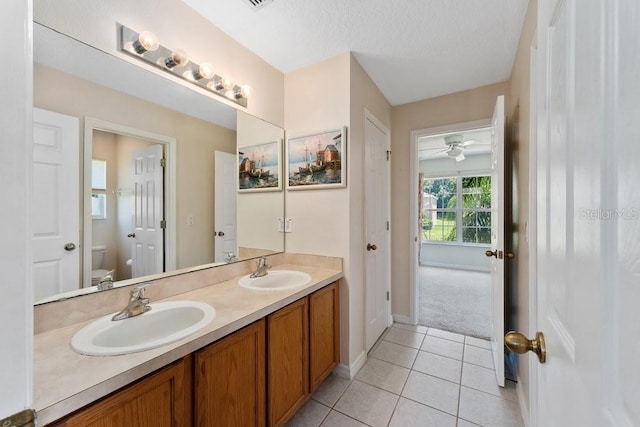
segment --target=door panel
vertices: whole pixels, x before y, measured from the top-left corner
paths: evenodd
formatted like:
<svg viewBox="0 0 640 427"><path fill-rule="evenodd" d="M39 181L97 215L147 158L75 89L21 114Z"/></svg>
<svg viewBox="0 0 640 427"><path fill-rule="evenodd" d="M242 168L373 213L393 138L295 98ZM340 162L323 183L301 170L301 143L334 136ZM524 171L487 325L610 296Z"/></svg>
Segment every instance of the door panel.
<svg viewBox="0 0 640 427"><path fill-rule="evenodd" d="M79 122L77 118L35 108L33 112L34 128L33 136L32 209L32 232L34 295L36 301L51 295L79 288L80 270L79 226ZM74 250L64 250L68 242L76 246Z"/></svg>
<svg viewBox="0 0 640 427"><path fill-rule="evenodd" d="M496 252L496 256L492 258L490 268L492 284L491 293L491 314L492 324L491 347L497 383L500 387L505 385L504 362L504 264L505 260L504 255L504 211L505 207L504 200L504 129L505 125L504 104L504 96L499 96L496 101L492 122L492 146L491 150L492 162L491 189L491 247Z"/></svg>
<svg viewBox="0 0 640 427"><path fill-rule="evenodd" d="M537 87L538 153L536 178L538 190L537 232L537 306L538 328L546 335L547 363L538 366L538 425L631 426L640 425L640 390L637 386L640 372L636 362L640 356L640 313L637 309L640 247L640 192L637 185L640 175L636 160L640 158L639 89L637 82L640 71L637 50L640 33L637 27L640 5L636 2L565 1L545 0L539 2Z"/></svg>
<svg viewBox="0 0 640 427"><path fill-rule="evenodd" d="M368 351L380 336L389 323L390 311L390 302L387 295L390 290L390 242L388 225L390 217L390 201L389 187L390 183L389 162L387 156L389 142L387 130L383 130L366 117L365 122L365 162L366 240L365 245L370 245L365 253L366 307L366 347Z"/></svg>
<svg viewBox="0 0 640 427"><path fill-rule="evenodd" d="M160 223L164 220L163 183L164 172L161 163L163 156L163 146L159 144L133 151L132 161L134 180L134 224L132 277L139 277L162 272L164 271L164 231Z"/></svg>
<svg viewBox="0 0 640 427"><path fill-rule="evenodd" d="M238 256L237 237L237 205L236 201L237 193L237 156L233 154L217 151L215 153L215 234L215 262L224 262L230 252Z"/></svg>

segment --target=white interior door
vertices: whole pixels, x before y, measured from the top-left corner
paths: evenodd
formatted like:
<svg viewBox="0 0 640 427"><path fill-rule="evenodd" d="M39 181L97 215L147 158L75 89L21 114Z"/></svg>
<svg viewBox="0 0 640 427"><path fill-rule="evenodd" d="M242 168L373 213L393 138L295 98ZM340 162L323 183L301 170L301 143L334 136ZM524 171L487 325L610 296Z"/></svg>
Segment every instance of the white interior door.
<svg viewBox="0 0 640 427"><path fill-rule="evenodd" d="M640 169L637 164L640 157L640 90L639 31L640 3L633 1L621 2L540 0L538 4L537 110L538 132L536 181L538 189L537 227L537 308L538 328L545 335L547 362L537 365L537 426L640 426L640 313L638 309L640 266Z"/></svg>
<svg viewBox="0 0 640 427"><path fill-rule="evenodd" d="M365 309L366 317L366 346L368 351L390 323L390 238L389 234L390 200L389 143L389 131L372 118L368 117L365 120L365 172L366 248L365 257L366 305Z"/></svg>
<svg viewBox="0 0 640 427"><path fill-rule="evenodd" d="M491 201L491 247L494 254L491 258L491 264L490 268L492 285L491 292L491 317L492 321L491 342L491 347L497 383L500 387L505 385L504 359L504 264L505 260L504 249L504 131L505 124L504 105L504 96L499 96L496 101L492 122L492 130Z"/></svg>
<svg viewBox="0 0 640 427"><path fill-rule="evenodd" d="M137 150L132 153L132 160L134 180L134 204L133 227L132 273L132 277L137 277L164 272L164 235L162 223L164 219L163 202L163 168L161 162L163 155L163 146L159 144Z"/></svg>
<svg viewBox="0 0 640 427"><path fill-rule="evenodd" d="M79 119L41 109L33 108L33 151L32 232L34 297L36 301L54 294L78 289L80 281L79 212Z"/></svg>
<svg viewBox="0 0 640 427"><path fill-rule="evenodd" d="M237 156L233 154L217 151L215 151L215 234L214 238L215 252L215 262L224 262L230 252L237 257L237 213L236 209L237 187Z"/></svg>

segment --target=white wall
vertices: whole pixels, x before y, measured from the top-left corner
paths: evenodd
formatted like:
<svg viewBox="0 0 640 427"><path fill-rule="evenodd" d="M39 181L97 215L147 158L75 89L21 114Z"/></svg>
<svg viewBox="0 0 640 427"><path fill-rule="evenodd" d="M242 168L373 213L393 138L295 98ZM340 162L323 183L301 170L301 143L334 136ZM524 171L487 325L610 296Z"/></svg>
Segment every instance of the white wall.
<svg viewBox="0 0 640 427"><path fill-rule="evenodd" d="M30 270L29 215L29 198L31 167L32 111L32 9L30 0L9 0L3 2L0 23L3 34L0 38L0 49L8 66L2 67L0 87L2 102L0 123L3 135L0 145L0 157L3 163L0 173L0 198L2 205L0 212L0 233L3 237L0 251L0 344L0 419L32 406L33 292Z"/></svg>

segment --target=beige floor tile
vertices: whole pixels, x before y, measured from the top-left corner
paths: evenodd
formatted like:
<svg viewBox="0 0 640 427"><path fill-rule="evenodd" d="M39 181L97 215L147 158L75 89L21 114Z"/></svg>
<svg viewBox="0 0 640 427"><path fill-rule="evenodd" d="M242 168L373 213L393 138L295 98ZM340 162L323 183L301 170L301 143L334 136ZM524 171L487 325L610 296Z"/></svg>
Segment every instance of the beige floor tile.
<svg viewBox="0 0 640 427"><path fill-rule="evenodd" d="M399 328L416 332L423 334L426 334L428 329L426 326L418 325L411 325L400 323L394 323L394 325L392 326Z"/></svg>
<svg viewBox="0 0 640 427"><path fill-rule="evenodd" d="M407 368L411 368L419 350L386 341L382 341L376 349L369 355L372 357Z"/></svg>
<svg viewBox="0 0 640 427"><path fill-rule="evenodd" d="M427 334L433 336L461 343L464 343L464 335L459 334L441 330L433 328L429 328Z"/></svg>
<svg viewBox="0 0 640 427"><path fill-rule="evenodd" d="M486 427L498 426L505 427L523 427L524 425L518 403L503 399L483 392L468 388L463 386L461 389L460 400L459 417Z"/></svg>
<svg viewBox="0 0 640 427"><path fill-rule="evenodd" d="M462 360L464 344L433 336L427 335L421 347L421 350L460 360Z"/></svg>
<svg viewBox="0 0 640 427"><path fill-rule="evenodd" d="M418 402L446 412L453 415L457 415L459 385L451 382L415 371L412 371L410 374L401 396L405 397Z"/></svg>
<svg viewBox="0 0 640 427"><path fill-rule="evenodd" d="M462 365L461 361L432 353L420 351L413 366L413 370L428 374L440 378L457 383L460 383Z"/></svg>
<svg viewBox="0 0 640 427"><path fill-rule="evenodd" d="M319 387L310 398L329 407L333 407L337 401L344 392L350 383L350 380L340 377L337 375L332 373Z"/></svg>
<svg viewBox="0 0 640 427"><path fill-rule="evenodd" d="M491 369L486 368L472 364L464 363L463 365L462 380L462 385L481 391L492 394L498 397L517 402L518 398L515 383L511 381L505 381L505 387L500 387L497 385L495 371Z"/></svg>
<svg viewBox="0 0 640 427"><path fill-rule="evenodd" d="M367 427L367 425L347 416L336 411L331 411L324 421L321 425L323 427Z"/></svg>
<svg viewBox="0 0 640 427"><path fill-rule="evenodd" d="M424 339L425 335L416 332L404 330L404 329L393 327L388 331L384 337L385 341L391 342L413 348L419 349Z"/></svg>
<svg viewBox="0 0 640 427"><path fill-rule="evenodd" d="M484 349L468 345L466 345L464 351L464 356L463 360L465 363L469 363L484 367L490 369L494 369L493 358L491 350Z"/></svg>
<svg viewBox="0 0 640 427"><path fill-rule="evenodd" d="M408 427L412 426L429 427L456 427L456 417L422 404L401 397L399 400L388 427Z"/></svg>
<svg viewBox="0 0 640 427"><path fill-rule="evenodd" d="M397 402L399 396L357 380L354 380L336 404L334 409L355 419L371 426L387 426Z"/></svg>
<svg viewBox="0 0 640 427"><path fill-rule="evenodd" d="M310 399L298 410L294 416L286 425L288 427L319 427L323 421L331 410L330 408L314 400Z"/></svg>
<svg viewBox="0 0 640 427"><path fill-rule="evenodd" d="M466 344L486 349L491 349L491 343L489 340L481 339L473 337L466 336L465 339L465 344Z"/></svg>
<svg viewBox="0 0 640 427"><path fill-rule="evenodd" d="M369 358L366 363L355 378L361 381L399 395L403 388L410 371L409 369L402 367L374 358Z"/></svg>

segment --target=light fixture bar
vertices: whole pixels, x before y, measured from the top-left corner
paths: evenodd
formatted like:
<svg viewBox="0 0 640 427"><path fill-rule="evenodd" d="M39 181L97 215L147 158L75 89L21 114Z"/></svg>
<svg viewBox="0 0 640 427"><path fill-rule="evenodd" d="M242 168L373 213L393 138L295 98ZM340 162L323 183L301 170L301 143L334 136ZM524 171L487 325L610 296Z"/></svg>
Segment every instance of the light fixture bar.
<svg viewBox="0 0 640 427"><path fill-rule="evenodd" d="M246 87L232 83L227 79L212 72L210 65L206 63L198 64L187 59L185 52L179 49L173 50L158 43L155 49L147 49L148 45L143 38L141 44L141 34L148 39L148 32L139 33L123 25L118 24L120 34L118 40L119 50L193 84L211 93L215 94L246 108L248 103L247 97L250 91ZM176 58L184 59L184 61L176 60Z"/></svg>

